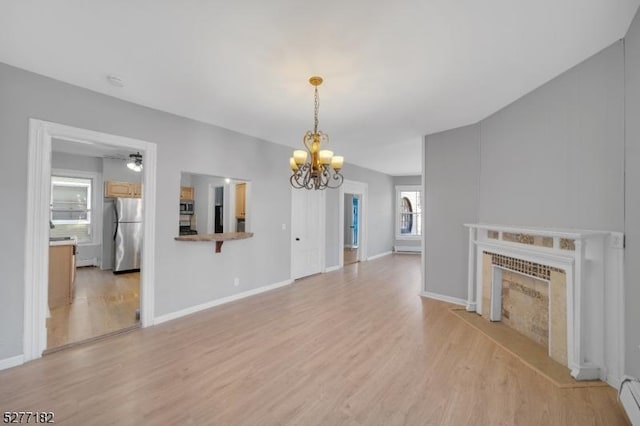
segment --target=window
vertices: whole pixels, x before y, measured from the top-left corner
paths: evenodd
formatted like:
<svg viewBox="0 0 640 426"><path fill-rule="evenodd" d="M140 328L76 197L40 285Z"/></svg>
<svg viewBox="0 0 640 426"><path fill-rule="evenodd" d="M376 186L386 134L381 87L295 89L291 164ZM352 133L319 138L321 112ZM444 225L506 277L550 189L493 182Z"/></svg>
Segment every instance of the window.
<svg viewBox="0 0 640 426"><path fill-rule="evenodd" d="M52 175L51 180L50 220L52 227L50 231L50 237L76 237L79 242L87 243L93 241L92 217L92 206L93 194L92 196L93 179L89 178L79 177L60 176Z"/></svg>
<svg viewBox="0 0 640 426"><path fill-rule="evenodd" d="M422 233L422 224L421 220L422 212L421 187L417 185L409 186L396 186L396 204L397 208L396 239L416 239L421 237Z"/></svg>

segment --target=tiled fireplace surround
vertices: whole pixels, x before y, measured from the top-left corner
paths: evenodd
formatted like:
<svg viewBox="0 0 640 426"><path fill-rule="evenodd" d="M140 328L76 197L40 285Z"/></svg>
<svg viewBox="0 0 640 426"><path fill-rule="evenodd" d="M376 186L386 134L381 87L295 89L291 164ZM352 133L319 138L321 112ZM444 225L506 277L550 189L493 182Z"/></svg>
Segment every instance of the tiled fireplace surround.
<svg viewBox="0 0 640 426"><path fill-rule="evenodd" d="M516 227L499 225L467 224L469 231L468 293L467 310L477 312L489 321L506 320L510 325L539 343L547 343L549 356L570 369L572 376L578 380L602 379L617 387L622 376L624 361L622 280L623 234L609 232ZM515 297L510 306L502 307L504 291ZM503 315L518 315L518 318L503 318ZM511 307L518 312L510 312Z"/></svg>

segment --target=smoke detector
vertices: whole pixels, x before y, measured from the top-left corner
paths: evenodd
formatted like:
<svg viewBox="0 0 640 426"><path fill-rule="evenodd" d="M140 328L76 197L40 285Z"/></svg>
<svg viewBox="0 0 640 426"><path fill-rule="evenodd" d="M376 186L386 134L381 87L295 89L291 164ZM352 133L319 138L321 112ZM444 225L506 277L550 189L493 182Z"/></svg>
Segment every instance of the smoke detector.
<svg viewBox="0 0 640 426"><path fill-rule="evenodd" d="M122 78L118 76L113 74L109 74L106 78L109 83L113 86L121 88L124 87L124 82Z"/></svg>

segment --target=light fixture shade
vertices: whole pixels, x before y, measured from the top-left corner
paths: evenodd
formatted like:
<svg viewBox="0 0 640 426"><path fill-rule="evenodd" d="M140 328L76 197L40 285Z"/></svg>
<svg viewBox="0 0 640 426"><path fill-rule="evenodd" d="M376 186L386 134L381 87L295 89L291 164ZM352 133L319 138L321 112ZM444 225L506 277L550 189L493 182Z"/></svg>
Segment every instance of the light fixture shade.
<svg viewBox="0 0 640 426"><path fill-rule="evenodd" d="M127 167L132 170L136 172L141 172L143 168L142 163L142 155L138 152L138 153L129 155L130 159L127 164Z"/></svg>
<svg viewBox="0 0 640 426"><path fill-rule="evenodd" d="M320 150L319 154L320 162L320 163L325 165L329 165L333 156L333 152L329 150Z"/></svg>
<svg viewBox="0 0 640 426"><path fill-rule="evenodd" d="M333 169L337 171L343 168L344 158L343 156L333 156L331 160L331 165Z"/></svg>
<svg viewBox="0 0 640 426"><path fill-rule="evenodd" d="M299 169L298 165L297 165L295 160L292 156L290 159L290 166L291 170L295 172L296 171Z"/></svg>
<svg viewBox="0 0 640 426"><path fill-rule="evenodd" d="M293 153L293 157L296 164L299 166L305 163L307 158L307 151L303 150L295 150Z"/></svg>

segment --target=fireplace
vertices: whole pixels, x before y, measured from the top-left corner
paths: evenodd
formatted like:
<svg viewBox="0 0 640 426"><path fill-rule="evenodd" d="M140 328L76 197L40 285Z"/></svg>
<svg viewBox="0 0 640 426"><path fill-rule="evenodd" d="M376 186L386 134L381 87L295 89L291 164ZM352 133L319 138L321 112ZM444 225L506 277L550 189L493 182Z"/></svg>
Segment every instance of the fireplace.
<svg viewBox="0 0 640 426"><path fill-rule="evenodd" d="M570 369L573 377L578 380L602 379L616 385L622 375L624 347L622 325L622 235L610 232L525 228L496 225L469 224L469 270L467 310L476 312L488 321L500 321L548 349L549 357Z"/></svg>

